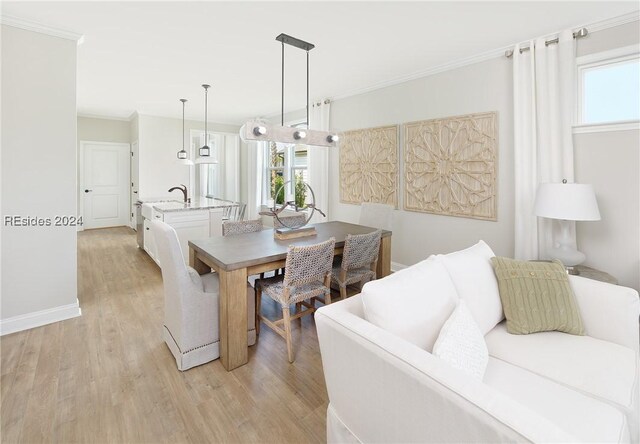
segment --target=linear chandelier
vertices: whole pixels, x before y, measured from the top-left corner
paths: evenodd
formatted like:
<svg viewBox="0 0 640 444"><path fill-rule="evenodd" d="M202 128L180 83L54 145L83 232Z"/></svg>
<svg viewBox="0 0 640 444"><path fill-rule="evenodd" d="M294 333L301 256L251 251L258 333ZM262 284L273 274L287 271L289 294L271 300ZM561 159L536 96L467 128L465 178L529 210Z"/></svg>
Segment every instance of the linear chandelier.
<svg viewBox="0 0 640 444"><path fill-rule="evenodd" d="M281 42L281 126L274 125L258 120L252 120L245 123L240 129L240 136L243 141L269 141L286 144L302 144L314 146L331 147L336 147L339 140L339 135L327 131L313 130L309 129L309 51L313 49L315 45L282 33L276 37L276 40ZM306 52L306 119L307 129L293 128L284 125L285 82L284 78L285 68L285 44L307 51Z"/></svg>

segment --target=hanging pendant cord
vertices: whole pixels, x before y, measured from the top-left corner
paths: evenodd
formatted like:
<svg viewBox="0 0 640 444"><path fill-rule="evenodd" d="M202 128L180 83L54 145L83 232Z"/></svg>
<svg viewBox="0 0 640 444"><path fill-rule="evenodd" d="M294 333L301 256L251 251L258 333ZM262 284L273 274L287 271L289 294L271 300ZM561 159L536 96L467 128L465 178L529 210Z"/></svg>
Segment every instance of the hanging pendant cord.
<svg viewBox="0 0 640 444"><path fill-rule="evenodd" d="M205 146L208 146L208 139L207 124L208 116L207 112L208 110L208 88L205 87L205 136Z"/></svg>
<svg viewBox="0 0 640 444"><path fill-rule="evenodd" d="M281 43L282 48L281 53L281 126L284 126L284 115L285 85L285 51L284 42Z"/></svg>
<svg viewBox="0 0 640 444"><path fill-rule="evenodd" d="M306 101L306 117L307 129L311 128L310 127L309 114L309 60L309 52L307 49L306 54L306 60L307 76Z"/></svg>
<svg viewBox="0 0 640 444"><path fill-rule="evenodd" d="M185 101L182 102L183 106L183 110L182 123L182 145L183 145L182 149L184 152L184 142L185 124Z"/></svg>

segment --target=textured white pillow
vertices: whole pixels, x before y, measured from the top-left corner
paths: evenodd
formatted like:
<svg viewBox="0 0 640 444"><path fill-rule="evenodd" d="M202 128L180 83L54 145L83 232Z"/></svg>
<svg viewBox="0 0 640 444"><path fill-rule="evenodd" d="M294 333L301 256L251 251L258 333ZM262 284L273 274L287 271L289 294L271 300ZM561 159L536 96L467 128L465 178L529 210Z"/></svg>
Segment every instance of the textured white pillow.
<svg viewBox="0 0 640 444"><path fill-rule="evenodd" d="M481 381L484 375L488 362L488 350L483 336L471 313L467 307L464 300L460 300L457 307L442 328L433 348L433 355L438 357L445 361L455 368L465 371Z"/></svg>
<svg viewBox="0 0 640 444"><path fill-rule="evenodd" d="M365 317L369 322L402 338L430 352L444 323L455 308L457 300L456 290L445 268L434 256L426 260L379 280L368 282L362 290L362 299Z"/></svg>
<svg viewBox="0 0 640 444"><path fill-rule="evenodd" d="M484 241L480 241L472 247L445 255L437 255L438 259L442 261L450 275L459 297L465 301L468 308L472 314L482 333L486 334L504 319L503 311L496 278L490 259L496 255Z"/></svg>

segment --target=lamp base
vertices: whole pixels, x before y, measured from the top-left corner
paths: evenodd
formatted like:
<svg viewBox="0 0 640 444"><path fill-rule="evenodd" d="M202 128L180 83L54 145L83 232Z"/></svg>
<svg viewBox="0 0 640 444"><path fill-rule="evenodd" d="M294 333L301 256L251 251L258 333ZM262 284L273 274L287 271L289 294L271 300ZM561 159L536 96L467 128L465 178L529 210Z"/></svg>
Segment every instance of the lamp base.
<svg viewBox="0 0 640 444"><path fill-rule="evenodd" d="M566 268L570 268L574 266L582 263L586 259L586 255L576 249L565 245L558 248L551 249L548 253L549 257L560 260Z"/></svg>

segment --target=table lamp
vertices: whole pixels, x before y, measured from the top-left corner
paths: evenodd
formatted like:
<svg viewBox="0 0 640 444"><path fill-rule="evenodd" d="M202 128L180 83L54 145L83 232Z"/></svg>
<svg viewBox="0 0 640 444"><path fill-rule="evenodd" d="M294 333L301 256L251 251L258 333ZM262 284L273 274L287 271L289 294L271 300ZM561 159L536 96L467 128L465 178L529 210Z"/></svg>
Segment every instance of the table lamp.
<svg viewBox="0 0 640 444"><path fill-rule="evenodd" d="M570 221L593 221L601 219L593 187L588 184L567 183L566 179L561 183L544 183L539 185L536 196L534 207L534 211L537 216L558 220L561 228L560 236L553 248L548 252L551 257L558 259L565 265L570 273L577 274L573 267L581 263L586 259L586 255L573 247Z"/></svg>

